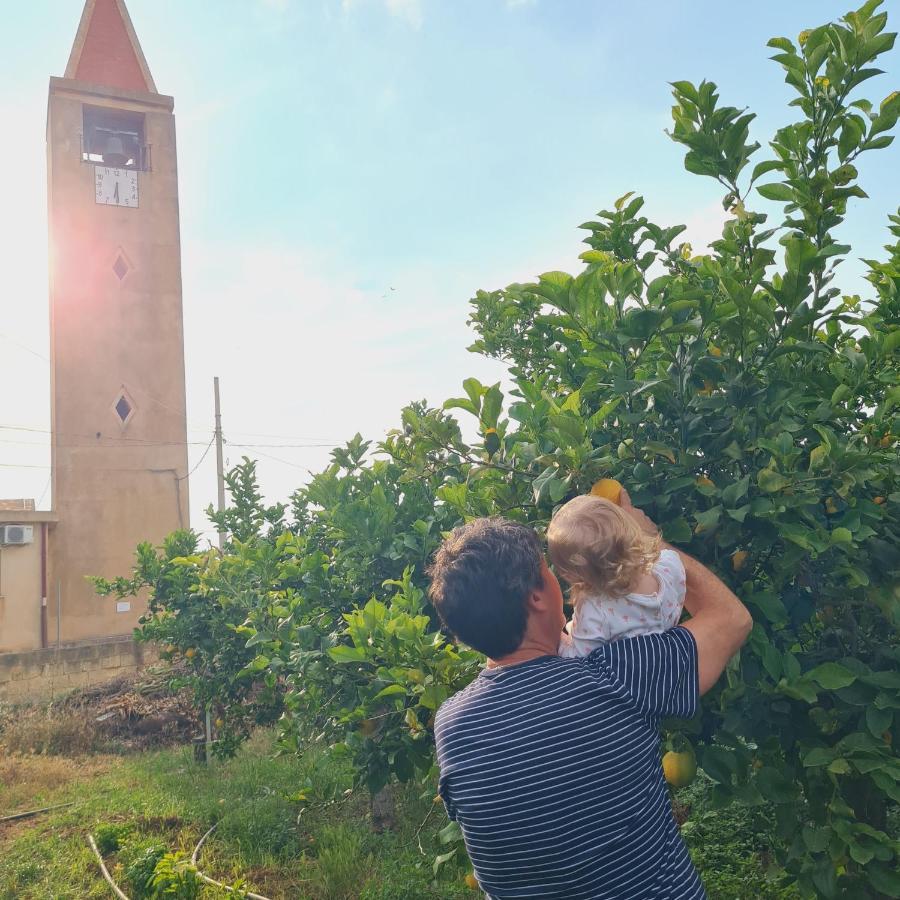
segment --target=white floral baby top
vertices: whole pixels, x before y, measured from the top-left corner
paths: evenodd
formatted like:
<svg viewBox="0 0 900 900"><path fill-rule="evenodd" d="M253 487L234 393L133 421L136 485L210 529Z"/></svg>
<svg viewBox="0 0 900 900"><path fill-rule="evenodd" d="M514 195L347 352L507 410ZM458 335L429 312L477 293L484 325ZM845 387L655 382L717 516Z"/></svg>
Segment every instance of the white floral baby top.
<svg viewBox="0 0 900 900"><path fill-rule="evenodd" d="M664 548L652 570L659 584L659 590L654 594L630 593L621 597L612 597L600 594L587 594L582 596L577 609L563 634L558 655L569 658L586 656L602 644L620 639L667 631L679 622L685 597L685 569L677 552Z"/></svg>

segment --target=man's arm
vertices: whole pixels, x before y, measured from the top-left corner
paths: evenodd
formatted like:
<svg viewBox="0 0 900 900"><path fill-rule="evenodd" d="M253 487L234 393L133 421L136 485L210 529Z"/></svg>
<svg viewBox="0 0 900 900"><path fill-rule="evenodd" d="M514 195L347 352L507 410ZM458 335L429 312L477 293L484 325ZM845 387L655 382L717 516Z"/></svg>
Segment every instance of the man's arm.
<svg viewBox="0 0 900 900"><path fill-rule="evenodd" d="M692 617L682 625L693 634L698 650L699 690L702 695L714 686L729 661L747 639L753 624L751 615L743 604L721 580L699 562L676 548L672 547L679 555L684 565L686 574L686 593L684 605ZM646 515L632 506L627 492L622 490L621 507L645 530L656 532L656 527Z"/></svg>

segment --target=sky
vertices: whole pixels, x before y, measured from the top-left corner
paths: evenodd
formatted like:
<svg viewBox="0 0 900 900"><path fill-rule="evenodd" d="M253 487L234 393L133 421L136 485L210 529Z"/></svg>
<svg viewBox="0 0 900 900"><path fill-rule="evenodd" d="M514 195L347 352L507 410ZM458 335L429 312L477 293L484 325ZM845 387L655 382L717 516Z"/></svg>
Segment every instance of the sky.
<svg viewBox="0 0 900 900"><path fill-rule="evenodd" d="M175 96L178 133L192 525L206 532L205 507L215 499L215 454L205 452L213 429L213 376L220 376L227 463L257 457L262 488L270 500L283 500L329 461L329 449L358 433L376 441L398 423L401 406L423 397L435 406L460 393L464 377L500 381L504 367L467 352L469 300L478 289L495 289L551 269L578 270L582 222L629 190L641 193L655 222L687 224L695 252L720 233L722 188L683 169L683 150L667 138L671 80L709 78L719 85L723 102L757 112L752 135L762 142L794 117L788 89L765 41L836 18L851 8L850 0L756 0L752 3L666 0L250 0L128 0L128 8L159 91ZM0 33L0 170L4 175L0 246L0 497L32 497L49 509L49 397L46 186L44 135L48 75L62 75L81 14L82 0L4 0ZM855 256L872 257L887 240L886 216L900 205L900 153L896 146L865 158L860 170L872 199L853 202L840 236L853 244ZM897 49L864 94L879 100L899 85ZM846 291L863 292L862 264L850 260L840 274ZM895 30L900 22L900 2L888 0Z"/></svg>

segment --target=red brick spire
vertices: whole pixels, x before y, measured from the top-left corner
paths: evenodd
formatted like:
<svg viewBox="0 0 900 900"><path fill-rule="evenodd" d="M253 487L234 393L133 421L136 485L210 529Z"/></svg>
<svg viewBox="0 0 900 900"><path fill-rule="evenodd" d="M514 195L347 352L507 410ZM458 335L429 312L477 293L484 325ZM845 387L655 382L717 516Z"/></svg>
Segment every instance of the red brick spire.
<svg viewBox="0 0 900 900"><path fill-rule="evenodd" d="M156 88L131 22L124 0L87 0L65 74L67 78L115 88L156 93Z"/></svg>

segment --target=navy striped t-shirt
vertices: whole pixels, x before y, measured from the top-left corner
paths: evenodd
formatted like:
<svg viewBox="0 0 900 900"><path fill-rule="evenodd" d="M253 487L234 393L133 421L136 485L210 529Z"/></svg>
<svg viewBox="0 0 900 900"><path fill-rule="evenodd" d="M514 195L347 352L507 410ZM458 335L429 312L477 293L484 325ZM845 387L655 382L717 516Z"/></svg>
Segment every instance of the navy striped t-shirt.
<svg viewBox="0 0 900 900"><path fill-rule="evenodd" d="M435 724L441 791L449 816L460 823L480 887L494 900L521 898L564 898L568 900L697 900L706 896L675 823L661 767L658 725L663 716L692 717L698 706L697 647L690 632L678 626L670 631L612 642L577 660L548 656L511 666L483 670L473 683L441 706Z"/></svg>

